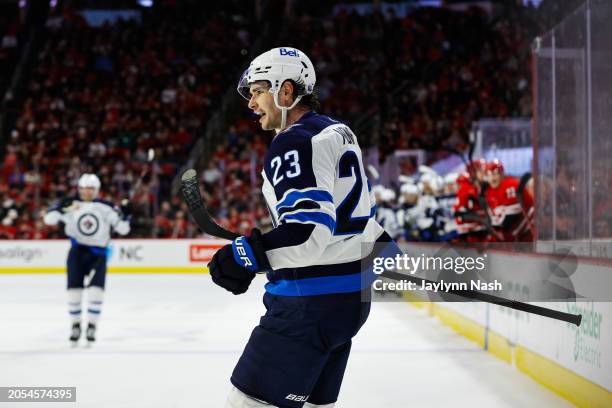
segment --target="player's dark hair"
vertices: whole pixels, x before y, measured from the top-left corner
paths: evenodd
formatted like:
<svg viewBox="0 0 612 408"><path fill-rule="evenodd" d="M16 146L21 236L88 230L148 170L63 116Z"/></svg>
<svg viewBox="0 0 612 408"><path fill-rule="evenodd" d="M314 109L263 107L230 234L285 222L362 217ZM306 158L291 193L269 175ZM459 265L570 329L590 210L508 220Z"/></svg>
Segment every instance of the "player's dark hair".
<svg viewBox="0 0 612 408"><path fill-rule="evenodd" d="M320 102L315 88L311 94L307 94L303 95L298 104L304 106L313 111L318 111L320 108ZM293 98L300 94L305 94L305 85L302 83L298 83L292 80L288 80L292 83L294 89L293 94Z"/></svg>

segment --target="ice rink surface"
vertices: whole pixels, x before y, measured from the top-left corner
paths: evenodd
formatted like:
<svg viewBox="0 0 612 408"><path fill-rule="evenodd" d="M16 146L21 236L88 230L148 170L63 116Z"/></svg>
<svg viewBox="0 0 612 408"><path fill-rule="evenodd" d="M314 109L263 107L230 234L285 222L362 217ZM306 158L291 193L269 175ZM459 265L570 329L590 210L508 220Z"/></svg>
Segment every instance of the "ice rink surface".
<svg viewBox="0 0 612 408"><path fill-rule="evenodd" d="M134 408L223 407L229 387L230 374L253 328L265 310L261 301L264 279L256 278L247 294L234 296L213 285L208 275L110 275L107 279L107 291L96 344L92 347L71 348L68 341L69 325L65 296L65 276L56 275L0 275L0 386L77 386L77 403L0 403L0 407L93 407ZM352 353L336 408L475 407L568 407L572 405L557 396L417 309L403 302L379 302L373 304L369 320L354 340Z"/></svg>

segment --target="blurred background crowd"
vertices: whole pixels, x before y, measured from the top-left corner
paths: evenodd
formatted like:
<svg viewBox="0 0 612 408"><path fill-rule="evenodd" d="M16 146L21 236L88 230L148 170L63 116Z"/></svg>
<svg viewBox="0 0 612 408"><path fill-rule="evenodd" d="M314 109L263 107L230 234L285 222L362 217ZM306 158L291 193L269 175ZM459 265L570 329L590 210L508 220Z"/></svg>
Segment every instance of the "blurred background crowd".
<svg viewBox="0 0 612 408"><path fill-rule="evenodd" d="M102 180L102 198L117 202L127 197L132 204L132 237L186 238L200 235L188 220L185 208L172 182L190 157L200 170L205 197L220 224L245 234L253 227L270 228L269 218L260 194L262 159L272 135L262 132L234 88L240 74L257 51L286 44L306 51L316 65L321 112L350 124L365 151L376 152L371 184L376 185L376 169L398 150L423 149L427 166L415 167L403 178L375 187L380 222L398 239L428 241L451 240L531 240L533 198L528 184L504 175L503 167L475 160L459 171L440 176L428 166L450 155L449 150L466 151L472 123L481 118L531 117L532 89L531 39L562 18L558 1L544 0L536 4L520 1L463 2L441 1L435 8L395 1L396 8L382 10L381 3L266 1L243 2L232 0L217 3L160 1L153 7L134 7L130 1L109 2L125 14L101 23L91 9L101 2L54 1L37 12L26 15L21 3L0 3L0 93L3 97L0 166L0 239L33 239L62 237L62 231L43 227L39 215L49 206L76 192L76 181L83 172L95 172ZM516 202L500 202L489 178L505 177L519 197Z"/></svg>

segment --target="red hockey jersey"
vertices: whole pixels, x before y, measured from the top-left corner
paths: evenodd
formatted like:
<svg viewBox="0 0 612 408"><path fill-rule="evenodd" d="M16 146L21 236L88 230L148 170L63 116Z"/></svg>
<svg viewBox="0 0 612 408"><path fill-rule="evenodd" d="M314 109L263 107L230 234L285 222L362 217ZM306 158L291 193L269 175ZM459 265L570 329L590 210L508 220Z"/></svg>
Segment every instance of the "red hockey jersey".
<svg viewBox="0 0 612 408"><path fill-rule="evenodd" d="M484 217L485 215L478 201L479 192L477 187L464 177L458 180L457 200L453 207L453 213L470 212L480 214ZM480 232L485 230L485 226L482 224L474 221L462 220L461 217L456 217L457 229L460 235L476 232Z"/></svg>
<svg viewBox="0 0 612 408"><path fill-rule="evenodd" d="M530 222L533 212L534 201L532 196L525 188L522 193L523 199L523 206L519 200L518 195L519 179L507 175L501 182L499 186L495 188L489 185L485 192L486 201L489 208L489 215L493 226L503 237L505 242L524 241L532 241L533 238L530 226Z"/></svg>

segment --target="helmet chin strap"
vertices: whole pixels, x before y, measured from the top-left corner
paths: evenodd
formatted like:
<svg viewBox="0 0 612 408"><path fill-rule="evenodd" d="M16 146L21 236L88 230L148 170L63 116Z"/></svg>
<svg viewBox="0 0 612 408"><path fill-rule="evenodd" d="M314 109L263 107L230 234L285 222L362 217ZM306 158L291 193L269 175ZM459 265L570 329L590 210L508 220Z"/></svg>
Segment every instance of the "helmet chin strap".
<svg viewBox="0 0 612 408"><path fill-rule="evenodd" d="M274 102L277 108L281 110L281 125L279 129L277 129L277 134L284 130L286 128L287 116L288 111L296 106L299 102L303 96L298 95L293 103L289 107L281 106L278 99L280 88L278 88L273 95Z"/></svg>

